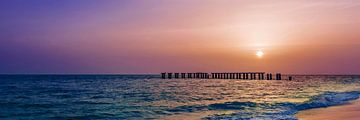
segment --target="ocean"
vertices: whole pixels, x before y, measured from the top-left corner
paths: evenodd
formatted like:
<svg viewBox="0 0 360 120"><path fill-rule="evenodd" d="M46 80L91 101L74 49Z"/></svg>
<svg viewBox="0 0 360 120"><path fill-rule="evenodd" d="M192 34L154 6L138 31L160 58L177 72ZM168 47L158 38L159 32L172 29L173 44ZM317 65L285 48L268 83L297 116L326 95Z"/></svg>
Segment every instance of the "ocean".
<svg viewBox="0 0 360 120"><path fill-rule="evenodd" d="M299 111L313 108L324 107L343 104L351 100L358 99L360 94L360 76L310 75L293 75L294 80L290 81L286 80L244 80L222 79L160 79L160 75L0 75L0 119L7 119L11 120L18 119L128 119L132 120L151 119L202 119L209 120L228 119L249 120L253 119L286 120L297 120L295 114Z"/></svg>

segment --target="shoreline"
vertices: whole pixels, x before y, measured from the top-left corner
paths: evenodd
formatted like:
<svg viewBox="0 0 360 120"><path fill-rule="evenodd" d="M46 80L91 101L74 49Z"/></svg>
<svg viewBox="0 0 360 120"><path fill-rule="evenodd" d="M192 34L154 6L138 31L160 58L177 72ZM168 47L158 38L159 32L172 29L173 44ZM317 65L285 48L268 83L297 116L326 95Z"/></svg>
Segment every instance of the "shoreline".
<svg viewBox="0 0 360 120"><path fill-rule="evenodd" d="M343 120L358 120L360 117L360 99L358 99L342 105L333 106L322 108L317 108L300 111L296 114L296 117L300 120Z"/></svg>

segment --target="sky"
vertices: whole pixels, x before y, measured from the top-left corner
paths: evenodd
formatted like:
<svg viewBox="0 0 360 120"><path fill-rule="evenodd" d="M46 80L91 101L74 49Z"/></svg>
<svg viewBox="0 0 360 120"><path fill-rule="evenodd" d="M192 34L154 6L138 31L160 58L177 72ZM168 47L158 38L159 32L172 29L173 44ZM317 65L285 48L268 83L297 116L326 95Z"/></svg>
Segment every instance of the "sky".
<svg viewBox="0 0 360 120"><path fill-rule="evenodd" d="M170 72L220 72L253 71L276 72L300 74L360 74L360 1L356 0L250 0L0 0L0 73L7 74L37 73L74 74L90 73L107 74L132 74ZM256 56L259 51L264 52L263 56Z"/></svg>

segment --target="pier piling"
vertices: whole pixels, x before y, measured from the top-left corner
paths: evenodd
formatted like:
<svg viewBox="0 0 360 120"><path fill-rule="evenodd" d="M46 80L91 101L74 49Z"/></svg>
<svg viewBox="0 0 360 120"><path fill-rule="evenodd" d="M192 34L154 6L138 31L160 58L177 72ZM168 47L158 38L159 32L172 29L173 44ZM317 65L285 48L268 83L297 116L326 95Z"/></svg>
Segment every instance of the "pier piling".
<svg viewBox="0 0 360 120"><path fill-rule="evenodd" d="M179 78L179 73L174 73L175 77L174 75L175 78Z"/></svg>
<svg viewBox="0 0 360 120"><path fill-rule="evenodd" d="M181 73L181 78L184 79L186 78L186 73Z"/></svg>
<svg viewBox="0 0 360 120"><path fill-rule="evenodd" d="M281 75L282 74L278 73L276 75L276 80L281 80Z"/></svg>
<svg viewBox="0 0 360 120"><path fill-rule="evenodd" d="M168 79L172 79L172 73L168 73Z"/></svg>
<svg viewBox="0 0 360 120"><path fill-rule="evenodd" d="M162 79L166 79L166 73L161 73L161 75Z"/></svg>
<svg viewBox="0 0 360 120"><path fill-rule="evenodd" d="M187 78L191 78L191 73L187 73Z"/></svg>

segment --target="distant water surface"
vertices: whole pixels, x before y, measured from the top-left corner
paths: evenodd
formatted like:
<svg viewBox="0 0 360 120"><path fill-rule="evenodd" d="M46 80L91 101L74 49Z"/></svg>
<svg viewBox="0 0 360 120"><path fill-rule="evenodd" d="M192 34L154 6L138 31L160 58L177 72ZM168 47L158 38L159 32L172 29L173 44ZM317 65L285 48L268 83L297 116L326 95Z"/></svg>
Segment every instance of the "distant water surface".
<svg viewBox="0 0 360 120"><path fill-rule="evenodd" d="M293 76L295 79L291 81L283 80L279 81L273 80L231 80L209 79L159 79L159 75L0 75L0 119L135 119L171 119L175 118L194 119L287 119L297 119L294 115L297 111L307 109L342 104L350 100L358 99L360 92L360 76L320 76L315 75L309 76L301 75Z"/></svg>

